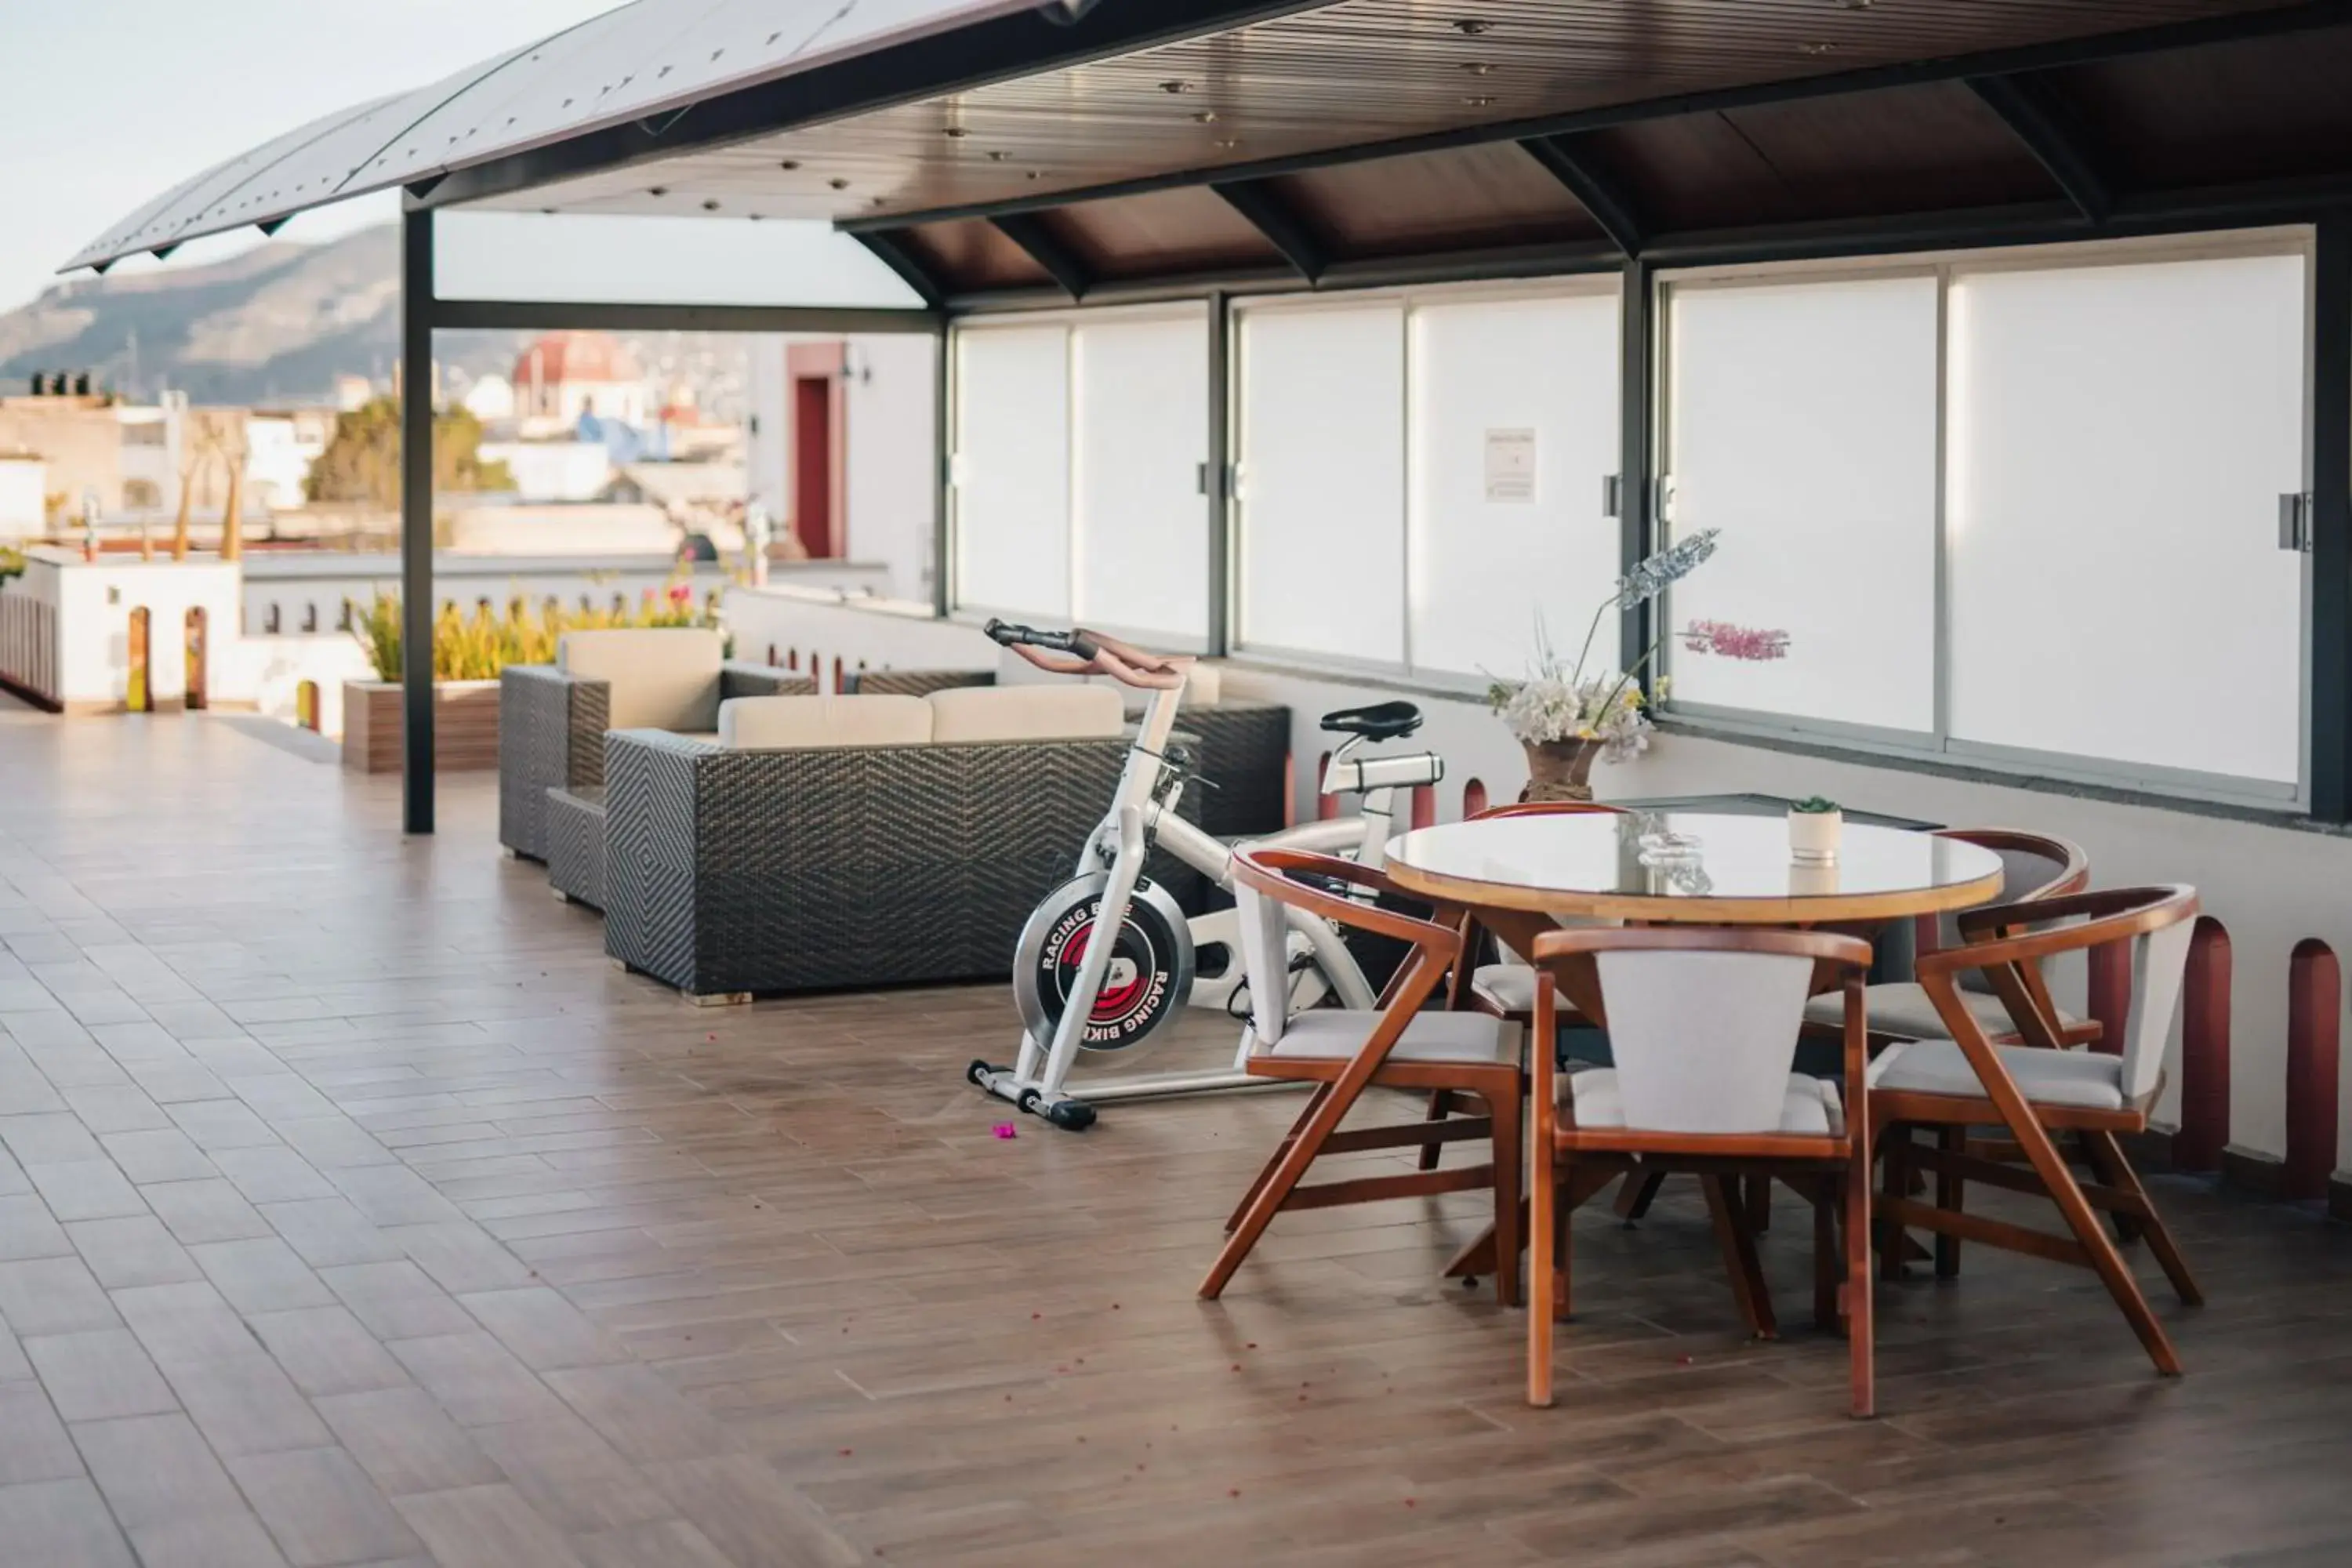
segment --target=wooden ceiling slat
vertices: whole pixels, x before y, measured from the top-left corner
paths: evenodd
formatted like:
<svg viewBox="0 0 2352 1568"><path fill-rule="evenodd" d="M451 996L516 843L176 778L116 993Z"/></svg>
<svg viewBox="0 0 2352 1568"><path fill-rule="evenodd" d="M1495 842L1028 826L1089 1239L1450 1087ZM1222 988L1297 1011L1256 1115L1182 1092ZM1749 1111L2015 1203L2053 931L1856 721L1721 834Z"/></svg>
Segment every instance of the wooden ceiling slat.
<svg viewBox="0 0 2352 1568"><path fill-rule="evenodd" d="M2048 82L2073 105L2105 163L2126 188L2189 187L2257 178L2286 178L2341 172L2352 167L2352 29L2338 29L2286 38L2270 38L2047 72Z"/></svg>

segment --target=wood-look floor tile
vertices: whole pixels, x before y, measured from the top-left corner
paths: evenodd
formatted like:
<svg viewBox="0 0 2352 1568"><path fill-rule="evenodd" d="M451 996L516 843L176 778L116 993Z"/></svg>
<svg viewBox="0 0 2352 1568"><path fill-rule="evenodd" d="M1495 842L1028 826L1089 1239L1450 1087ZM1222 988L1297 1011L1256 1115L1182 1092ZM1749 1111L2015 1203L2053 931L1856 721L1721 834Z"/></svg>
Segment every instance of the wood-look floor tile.
<svg viewBox="0 0 2352 1568"><path fill-rule="evenodd" d="M149 1206L184 1246L262 1237L274 1234L270 1226L225 1178L214 1177L167 1181L140 1189Z"/></svg>
<svg viewBox="0 0 2352 1568"><path fill-rule="evenodd" d="M50 1164L26 1163L24 1169L54 1216L62 1222L148 1214L148 1205L111 1160L104 1157L102 1149L99 1158Z"/></svg>
<svg viewBox="0 0 2352 1568"><path fill-rule="evenodd" d="M0 1538L16 1561L44 1568L137 1568L133 1554L100 1491L88 1479L76 1479L0 1487Z"/></svg>
<svg viewBox="0 0 2352 1568"><path fill-rule="evenodd" d="M667 1518L677 1510L647 1479L592 1429L568 1411L552 1419L532 1419L476 1428L471 1434L478 1446L498 1464L508 1480L549 1520L569 1532L601 1531Z"/></svg>
<svg viewBox="0 0 2352 1568"><path fill-rule="evenodd" d="M537 1371L624 1363L632 1359L625 1348L593 1324L556 1290L543 1287L462 1294L456 1299L524 1364Z"/></svg>
<svg viewBox="0 0 2352 1568"><path fill-rule="evenodd" d="M722 1552L702 1531L682 1520L673 1519L574 1536L572 1545L589 1568L739 1568L735 1561Z"/></svg>
<svg viewBox="0 0 2352 1568"><path fill-rule="evenodd" d="M405 1256L400 1243L366 1218L351 1203L329 1187L324 1194L305 1199L257 1203L259 1211L302 1259L314 1268L396 1260Z"/></svg>
<svg viewBox="0 0 2352 1568"><path fill-rule="evenodd" d="M207 1278L240 1312L254 1313L334 1304L335 1297L292 1249L274 1236L192 1246L189 1250Z"/></svg>
<svg viewBox="0 0 2352 1568"><path fill-rule="evenodd" d="M127 1528L139 1528L201 1518L242 1516L247 1510L243 1499L207 1443L186 1416L176 1413L72 1425L70 1429L92 1476L117 1517Z"/></svg>
<svg viewBox="0 0 2352 1568"><path fill-rule="evenodd" d="M793 1489L766 1461L751 1456L733 1455L647 1465L645 1472L688 1520L742 1568L805 1568L822 1563L845 1568L866 1560L866 1554Z"/></svg>
<svg viewBox="0 0 2352 1568"><path fill-rule="evenodd" d="M304 1394L311 1397L408 1385L412 1380L407 1373L347 1308L332 1306L252 1315L247 1323Z"/></svg>
<svg viewBox="0 0 2352 1568"><path fill-rule="evenodd" d="M62 1091L68 1104L88 1131L103 1138L104 1134L173 1128L172 1121L150 1097L132 1084L72 1088ZM98 1157L95 1153L79 1156L85 1158Z"/></svg>
<svg viewBox="0 0 2352 1568"><path fill-rule="evenodd" d="M0 1317L20 1338L117 1327L121 1321L104 1291L79 1256L24 1258L0 1263Z"/></svg>
<svg viewBox="0 0 2352 1568"><path fill-rule="evenodd" d="M424 1547L367 1474L347 1452L336 1447L231 1459L228 1468L294 1568L317 1568L420 1552Z"/></svg>
<svg viewBox="0 0 2352 1568"><path fill-rule="evenodd" d="M74 1478L84 1474L84 1466L43 1387L37 1382L0 1383L0 1487Z"/></svg>
<svg viewBox="0 0 2352 1568"><path fill-rule="evenodd" d="M72 1242L38 1194L0 1197L0 1261L71 1256L76 1252Z"/></svg>
<svg viewBox="0 0 2352 1568"><path fill-rule="evenodd" d="M99 1139L106 1153L135 1185L199 1180L218 1174L215 1164L177 1127L168 1126L159 1129L109 1132Z"/></svg>
<svg viewBox="0 0 2352 1568"><path fill-rule="evenodd" d="M180 1406L168 1384L129 1329L119 1328L58 1335L26 1337L22 1346L61 1417L70 1423L173 1412Z"/></svg>
<svg viewBox="0 0 2352 1568"><path fill-rule="evenodd" d="M251 1352L200 1365L166 1367L165 1375L190 1417L221 1455L231 1457L325 1446L333 1440L313 1408L277 1363L257 1347Z"/></svg>
<svg viewBox="0 0 2352 1568"><path fill-rule="evenodd" d="M288 1562L260 1521L249 1514L179 1520L131 1530L131 1537L143 1568L287 1568Z"/></svg>
<svg viewBox="0 0 2352 1568"><path fill-rule="evenodd" d="M564 1537L511 1488L501 1484L401 1497L395 1504L413 1530L424 1539L442 1568L583 1568Z"/></svg>
<svg viewBox="0 0 2352 1568"><path fill-rule="evenodd" d="M503 1482L503 1473L425 1391L411 1387L322 1397L315 1405L343 1446L383 1491L394 1497Z"/></svg>
<svg viewBox="0 0 2352 1568"><path fill-rule="evenodd" d="M109 1289L192 1281L204 1278L193 1258L153 1214L142 1214L136 1216L75 1222L65 1227L78 1250L100 1285Z"/></svg>
<svg viewBox="0 0 2352 1568"><path fill-rule="evenodd" d="M387 1347L407 1371L462 1426L470 1427L526 1419L544 1419L561 1415L563 1405L538 1378L488 1333L476 1328L467 1332L391 1342Z"/></svg>

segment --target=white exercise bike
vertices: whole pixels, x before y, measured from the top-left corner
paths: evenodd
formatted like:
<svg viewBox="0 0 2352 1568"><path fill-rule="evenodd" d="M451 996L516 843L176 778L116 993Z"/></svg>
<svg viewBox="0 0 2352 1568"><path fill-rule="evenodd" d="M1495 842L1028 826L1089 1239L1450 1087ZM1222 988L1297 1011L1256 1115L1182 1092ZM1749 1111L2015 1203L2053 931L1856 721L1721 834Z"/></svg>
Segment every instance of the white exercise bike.
<svg viewBox="0 0 2352 1568"><path fill-rule="evenodd" d="M1100 1057L1134 1049L1179 1009L1192 1003L1245 1018L1248 1009L1236 910L1222 910L1188 919L1165 889L1143 876L1144 861L1156 845L1223 888L1230 888L1233 848L1177 814L1187 768L1170 748L1192 658L1150 654L1097 632L1049 632L991 620L985 633L1042 670L1066 675L1100 675L1150 693L1109 811L1081 850L1075 877L1047 895L1024 927L1013 977L1024 1031L1017 1059L1010 1068L975 1059L967 1070L972 1083L1066 1130L1082 1131L1096 1120L1095 1102L1264 1085L1243 1071L1246 1033L1227 1068L1160 1073L1088 1082L1080 1100L1064 1087L1082 1051ZM1409 737L1423 721L1413 704L1399 701L1326 714L1321 728L1347 737L1332 753L1319 785L1324 795L1360 794L1361 815L1301 825L1252 842L1343 854L1377 866L1392 832L1396 791L1438 783L1444 768L1434 753L1360 756L1367 744ZM1328 921L1290 910L1291 1011L1310 1007L1334 993L1348 1008L1375 1006L1376 992L1339 931ZM1200 976L1195 961L1206 951L1222 960L1216 973ZM1103 928L1116 933L1109 942L1094 940Z"/></svg>

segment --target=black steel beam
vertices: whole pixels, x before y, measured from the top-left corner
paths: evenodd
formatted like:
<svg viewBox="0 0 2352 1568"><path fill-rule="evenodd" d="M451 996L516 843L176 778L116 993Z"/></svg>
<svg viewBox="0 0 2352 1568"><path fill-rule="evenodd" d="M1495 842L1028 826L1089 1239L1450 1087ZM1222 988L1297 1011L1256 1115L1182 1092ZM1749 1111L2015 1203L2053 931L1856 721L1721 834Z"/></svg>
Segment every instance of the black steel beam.
<svg viewBox="0 0 2352 1568"><path fill-rule="evenodd" d="M467 330L766 332L937 332L942 321L936 311L890 308L664 305L648 303L446 300L436 301L435 322L441 330Z"/></svg>
<svg viewBox="0 0 2352 1568"><path fill-rule="evenodd" d="M1212 182L1211 189L1252 226L1309 283L1316 281L1329 265L1327 247L1286 201L1265 180Z"/></svg>
<svg viewBox="0 0 2352 1568"><path fill-rule="evenodd" d="M1495 142L1577 132L1687 114L1744 109L1852 93L2048 68L2352 24L2352 0L2309 0L2306 4L2209 17L2115 33L1664 97L1220 165L1169 172L1072 189L844 220L837 226L848 230L1003 216L1192 185L1305 172L1346 163Z"/></svg>
<svg viewBox="0 0 2352 1568"><path fill-rule="evenodd" d="M955 384L952 361L953 339L943 333L936 345L934 384L934 447L931 602L935 615L942 620L950 615L953 602L951 510L953 505L952 447L954 442L953 399Z"/></svg>
<svg viewBox="0 0 2352 1568"><path fill-rule="evenodd" d="M945 296L945 289L906 243L902 234L887 230L860 232L855 237L914 290L928 308L937 309Z"/></svg>
<svg viewBox="0 0 2352 1568"><path fill-rule="evenodd" d="M1966 78L1966 85L2006 126L2034 157L2086 220L2103 222L2114 206L2114 188L2074 112L2047 79L2028 74Z"/></svg>
<svg viewBox="0 0 2352 1568"><path fill-rule="evenodd" d="M1083 299L1093 283L1092 270L1085 261L1036 215L1011 215L992 221L993 226L1027 254L1073 301Z"/></svg>
<svg viewBox="0 0 2352 1568"><path fill-rule="evenodd" d="M2352 821L2352 213L2339 211L2322 217L2316 226L2311 322L2313 382L2311 410L2312 494L2309 757L2312 816L2329 821Z"/></svg>
<svg viewBox="0 0 2352 1568"><path fill-rule="evenodd" d="M453 171L429 195L436 206L478 201L679 154L721 148L784 130L951 94L1238 27L1328 4L1329 0L1122 0L1066 22L1026 9L699 101L675 113L646 117Z"/></svg>
<svg viewBox="0 0 2352 1568"><path fill-rule="evenodd" d="M404 832L420 835L435 832L434 598L433 334L436 326L434 219L430 210L411 210L403 215L401 264L401 501L402 668L404 727L403 814Z"/></svg>
<svg viewBox="0 0 2352 1568"><path fill-rule="evenodd" d="M1574 197L1623 254L1629 258L1641 254L1646 230L1637 204L1615 176L1593 155L1586 136L1559 135L1528 138L1517 144Z"/></svg>
<svg viewBox="0 0 2352 1568"><path fill-rule="evenodd" d="M1622 266L1621 291L1621 455L1617 488L1622 570L1628 571L1653 550L1658 536L1654 525L1652 431L1656 335L1652 268L1644 261L1628 258ZM1627 607L1622 615L1620 668L1631 672L1656 637L1657 605ZM1654 690L1654 671L1646 671L1643 690Z"/></svg>
<svg viewBox="0 0 2352 1568"><path fill-rule="evenodd" d="M1207 437L1202 489L1208 525L1208 620L1204 652L1213 658L1226 656L1231 647L1229 561L1230 509L1228 503L1230 470L1229 429L1230 417L1229 316L1226 295L1213 291L1207 298Z"/></svg>

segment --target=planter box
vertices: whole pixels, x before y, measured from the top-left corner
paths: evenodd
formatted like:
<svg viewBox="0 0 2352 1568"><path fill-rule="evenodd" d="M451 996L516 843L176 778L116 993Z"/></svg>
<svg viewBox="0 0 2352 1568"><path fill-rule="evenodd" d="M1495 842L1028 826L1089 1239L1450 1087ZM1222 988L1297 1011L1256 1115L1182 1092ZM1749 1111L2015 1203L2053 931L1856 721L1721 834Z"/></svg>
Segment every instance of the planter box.
<svg viewBox="0 0 2352 1568"><path fill-rule="evenodd" d="M435 686L435 764L438 770L490 770L499 766L499 681L443 681ZM403 767L404 737L403 689L398 683L347 681L343 689L343 766L366 774L398 773Z"/></svg>

